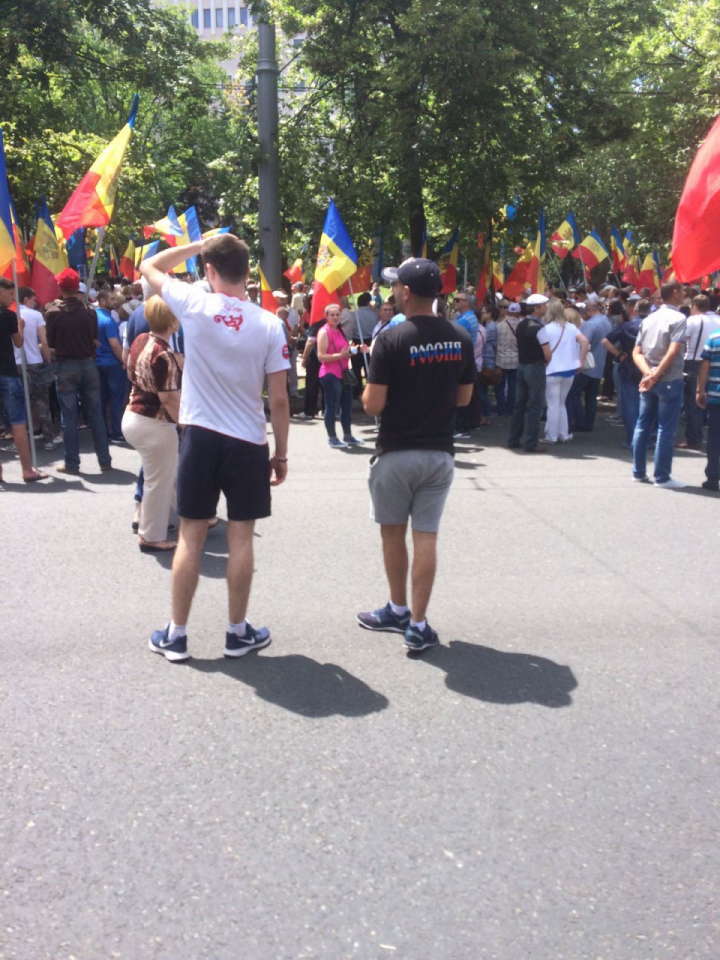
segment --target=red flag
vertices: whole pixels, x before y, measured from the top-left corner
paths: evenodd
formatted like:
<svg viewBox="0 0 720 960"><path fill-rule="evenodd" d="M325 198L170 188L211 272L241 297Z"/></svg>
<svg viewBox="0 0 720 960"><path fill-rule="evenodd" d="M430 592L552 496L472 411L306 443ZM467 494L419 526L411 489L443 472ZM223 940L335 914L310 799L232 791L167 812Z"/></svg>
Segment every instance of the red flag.
<svg viewBox="0 0 720 960"><path fill-rule="evenodd" d="M284 273L283 275L288 278L291 283L304 282L303 263L302 258L298 258L294 262Z"/></svg>
<svg viewBox="0 0 720 960"><path fill-rule="evenodd" d="M720 117L718 117L695 157L687 177L676 214L673 236L671 257L676 276L681 282L689 282L714 271L720 267L720 233L717 228L720 217Z"/></svg>
<svg viewBox="0 0 720 960"><path fill-rule="evenodd" d="M310 321L311 324L323 318L325 314L325 309L328 304L339 304L339 291L330 292L320 283L315 281L313 285L313 294Z"/></svg>

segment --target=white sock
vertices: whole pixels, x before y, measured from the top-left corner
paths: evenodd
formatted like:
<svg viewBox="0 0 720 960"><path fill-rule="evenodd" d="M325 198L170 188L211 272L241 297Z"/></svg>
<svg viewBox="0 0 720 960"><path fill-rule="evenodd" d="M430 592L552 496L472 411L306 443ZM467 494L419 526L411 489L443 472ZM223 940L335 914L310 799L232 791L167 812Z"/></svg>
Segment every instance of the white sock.
<svg viewBox="0 0 720 960"><path fill-rule="evenodd" d="M186 625L179 625L175 623L171 620L169 624L169 639L173 641L182 637L186 636Z"/></svg>
<svg viewBox="0 0 720 960"><path fill-rule="evenodd" d="M405 605L397 605L390 600L390 604L392 612L397 616L401 616L406 613L407 613L409 608Z"/></svg>
<svg viewBox="0 0 720 960"><path fill-rule="evenodd" d="M410 621L410 626L420 631L424 630L427 624L426 618L419 622Z"/></svg>
<svg viewBox="0 0 720 960"><path fill-rule="evenodd" d="M235 634L239 638L243 638L246 634L246 625L247 621L244 620L239 623L235 624L231 623L228 624L228 632Z"/></svg>

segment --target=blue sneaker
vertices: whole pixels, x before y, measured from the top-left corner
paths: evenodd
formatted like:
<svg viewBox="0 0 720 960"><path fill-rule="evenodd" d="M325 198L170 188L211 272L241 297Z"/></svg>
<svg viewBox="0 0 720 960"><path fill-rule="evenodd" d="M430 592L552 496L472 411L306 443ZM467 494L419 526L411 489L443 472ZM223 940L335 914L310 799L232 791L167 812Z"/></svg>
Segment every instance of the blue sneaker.
<svg viewBox="0 0 720 960"><path fill-rule="evenodd" d="M365 441L359 438L357 438L351 435L344 436L344 442L349 446L360 446L365 445Z"/></svg>
<svg viewBox="0 0 720 960"><path fill-rule="evenodd" d="M357 620L361 627L369 630L387 632L405 633L410 621L410 612L408 611L402 615L398 615L394 613L389 602L384 607L371 612L365 612L357 614Z"/></svg>
<svg viewBox="0 0 720 960"><path fill-rule="evenodd" d="M344 449L348 447L348 442L343 441L336 437L332 437L328 439L328 445L332 448L340 449Z"/></svg>
<svg viewBox="0 0 720 960"><path fill-rule="evenodd" d="M405 634L405 646L409 652L418 652L439 645L439 640L438 635L426 621L425 629L421 630L408 624Z"/></svg>
<svg viewBox="0 0 720 960"><path fill-rule="evenodd" d="M249 622L246 622L246 632L244 636L240 637L233 633L227 632L226 637L225 656L235 658L243 656L251 651L267 647L271 642L270 631L265 627L256 629L251 626Z"/></svg>
<svg viewBox="0 0 720 960"><path fill-rule="evenodd" d="M167 660L176 662L188 659L190 656L187 651L187 635L183 636L173 641L169 641L169 624L162 630L153 632L149 641L149 648L154 652L164 655Z"/></svg>

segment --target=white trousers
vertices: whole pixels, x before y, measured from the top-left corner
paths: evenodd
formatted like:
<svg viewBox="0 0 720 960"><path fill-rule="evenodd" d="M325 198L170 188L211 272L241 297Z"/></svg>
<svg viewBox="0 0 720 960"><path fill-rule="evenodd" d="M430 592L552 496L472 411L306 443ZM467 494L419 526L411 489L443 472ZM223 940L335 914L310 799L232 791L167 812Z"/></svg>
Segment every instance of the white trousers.
<svg viewBox="0 0 720 960"><path fill-rule="evenodd" d="M122 431L126 439L140 453L144 474L144 486L139 525L139 536L148 543L158 542L166 539L170 512L175 500L175 485L178 456L178 438L175 424L140 415L126 410L122 422Z"/></svg>
<svg viewBox="0 0 720 960"><path fill-rule="evenodd" d="M566 399L573 382L573 377L550 376L546 377L546 395L547 411L546 416L545 439L554 442L568 439L568 419L566 405Z"/></svg>

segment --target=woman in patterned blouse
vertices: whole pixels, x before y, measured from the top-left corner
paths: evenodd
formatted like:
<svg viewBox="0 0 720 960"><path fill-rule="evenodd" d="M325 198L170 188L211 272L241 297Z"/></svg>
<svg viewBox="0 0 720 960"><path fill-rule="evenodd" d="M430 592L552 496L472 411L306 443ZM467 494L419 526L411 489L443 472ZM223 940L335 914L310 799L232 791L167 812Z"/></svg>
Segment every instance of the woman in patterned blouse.
<svg viewBox="0 0 720 960"><path fill-rule="evenodd" d="M144 474L144 490L139 523L139 544L141 552L173 551L177 542L167 540L169 516L174 501L175 481L178 456L178 424L182 372L176 356L170 348L169 340L179 327L178 320L160 297L153 296L146 303L145 316L151 331L136 338L131 348L128 365L128 375L132 385L130 400L124 415L122 425L123 434L141 456Z"/></svg>

